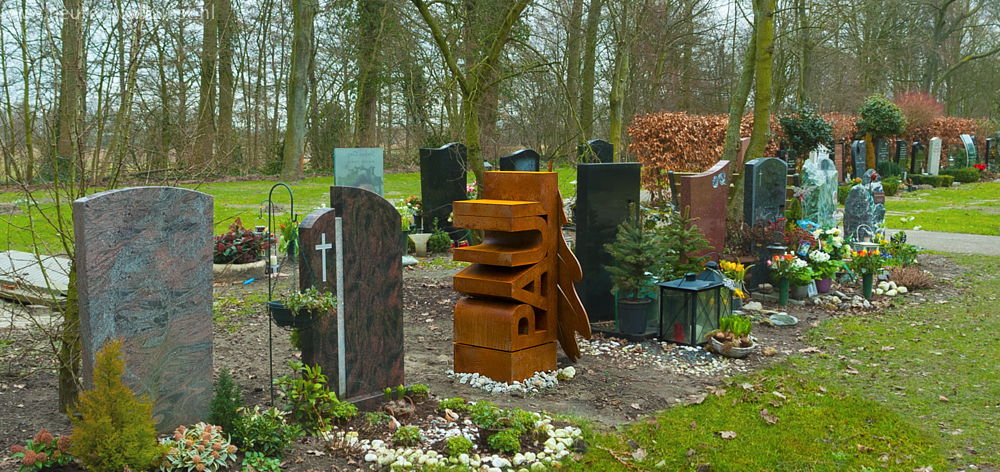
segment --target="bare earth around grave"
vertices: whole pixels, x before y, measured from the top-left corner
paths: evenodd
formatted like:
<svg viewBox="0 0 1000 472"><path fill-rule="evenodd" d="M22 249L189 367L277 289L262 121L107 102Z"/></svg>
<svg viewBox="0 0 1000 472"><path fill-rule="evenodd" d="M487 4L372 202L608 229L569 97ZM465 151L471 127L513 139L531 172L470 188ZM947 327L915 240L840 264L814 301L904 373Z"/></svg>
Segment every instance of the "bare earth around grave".
<svg viewBox="0 0 1000 472"><path fill-rule="evenodd" d="M492 395L450 379L446 373L452 366L452 312L459 295L451 289L451 277L458 269L429 266L404 271L404 304L407 384L425 383L436 397L462 396L469 400L489 399L500 405L581 417L609 426L628 422L676 404L696 402L705 395L708 386L719 384L725 376L755 370L788 355L809 352L801 337L807 329L832 316L854 316L829 306L789 306L786 311L800 319L798 326L781 328L756 323L753 331L762 348L773 347L778 353L770 358L757 353L743 361L736 361L725 372L700 375L679 372L676 367L658 365L660 346L626 344L601 355L586 354L576 365L577 377L550 391L524 397ZM0 341L12 340L11 346L0 359L0 451L26 439L43 427L55 432L69 432L69 422L57 409L56 379L52 361L41 336L7 328L0 332ZM265 404L269 402L267 320L264 308L215 325L215 370L229 369L243 388L247 404ZM315 439L305 439L289 456L289 470L329 469L331 465L348 465L346 459L309 454L305 451L323 449ZM291 348L286 331L273 327L275 377L288 373L288 360L298 359L298 352ZM961 269L941 256L921 256L922 267L943 278L960 273ZM215 297L242 297L252 293L267 293L262 280L249 285L235 284L215 287ZM941 283L937 288L912 295L925 298L945 298L954 289ZM284 277L278 283L283 291L292 286L293 277ZM14 470L10 461L0 460L0 470ZM560 367L571 364L560 355Z"/></svg>

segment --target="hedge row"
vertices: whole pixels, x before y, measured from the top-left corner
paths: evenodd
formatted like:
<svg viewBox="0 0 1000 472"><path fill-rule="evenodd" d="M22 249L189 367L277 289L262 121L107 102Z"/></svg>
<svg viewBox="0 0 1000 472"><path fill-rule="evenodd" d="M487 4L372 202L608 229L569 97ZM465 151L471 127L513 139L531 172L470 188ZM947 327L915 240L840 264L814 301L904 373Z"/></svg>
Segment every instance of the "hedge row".
<svg viewBox="0 0 1000 472"><path fill-rule="evenodd" d="M934 175L914 174L908 176L908 177L914 185L919 185L924 184L936 187L951 187L954 180L954 177L950 175Z"/></svg>
<svg viewBox="0 0 1000 472"><path fill-rule="evenodd" d="M973 167L966 167L962 168L954 168L944 169L940 171L940 174L945 175L952 176L956 182L967 183L978 182L981 177L981 172L977 169Z"/></svg>

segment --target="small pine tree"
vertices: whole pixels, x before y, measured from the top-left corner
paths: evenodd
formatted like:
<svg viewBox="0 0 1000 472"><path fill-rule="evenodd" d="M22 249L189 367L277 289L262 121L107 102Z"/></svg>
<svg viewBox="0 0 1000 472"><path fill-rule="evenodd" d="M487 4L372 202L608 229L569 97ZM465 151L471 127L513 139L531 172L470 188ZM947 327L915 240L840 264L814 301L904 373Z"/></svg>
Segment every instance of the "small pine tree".
<svg viewBox="0 0 1000 472"><path fill-rule="evenodd" d="M645 274L654 270L659 258L659 245L654 234L646 230L640 218L630 218L618 226L616 239L611 243L605 244L604 248L614 260L614 264L604 267L609 273L615 292L622 299L636 299L649 283L649 277Z"/></svg>
<svg viewBox="0 0 1000 472"><path fill-rule="evenodd" d="M120 340L115 340L107 343L97 352L93 374L93 388L81 394L78 405L79 418L73 418L73 428L71 438L71 454L81 462L85 469L100 472L120 472L124 470L147 470L157 465L164 452L157 440L157 435L152 416L152 404L145 399L140 399L120 380L124 370Z"/></svg>
<svg viewBox="0 0 1000 472"><path fill-rule="evenodd" d="M708 243L697 226L693 225L693 219L689 217L687 213L674 212L669 223L662 227L662 249L664 256L662 260L663 264L658 267L658 275L661 280L671 280L682 277L687 273L697 273L702 271L708 256L694 257L694 254L702 252L710 248Z"/></svg>
<svg viewBox="0 0 1000 472"><path fill-rule="evenodd" d="M214 396L210 405L210 414L208 420L210 424L221 426L224 432L231 433L234 420L239 415L238 411L243 405L243 400L239 386L233 380L228 370L223 369L219 374L214 390Z"/></svg>

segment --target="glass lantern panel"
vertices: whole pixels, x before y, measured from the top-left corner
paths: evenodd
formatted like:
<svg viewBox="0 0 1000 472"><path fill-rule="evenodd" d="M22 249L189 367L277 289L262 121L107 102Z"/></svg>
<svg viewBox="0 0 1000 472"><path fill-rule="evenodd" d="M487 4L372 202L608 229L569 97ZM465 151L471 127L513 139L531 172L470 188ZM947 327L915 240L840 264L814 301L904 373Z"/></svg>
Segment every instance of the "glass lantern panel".
<svg viewBox="0 0 1000 472"><path fill-rule="evenodd" d="M697 316L696 324L694 328L695 334L695 338L700 342L704 342L704 336L713 329L718 326L718 313L719 306L718 295L719 289L711 289L703 291L697 293L696 317Z"/></svg>
<svg viewBox="0 0 1000 472"><path fill-rule="evenodd" d="M691 344L697 342L690 339L689 327L691 323L690 317L689 298L687 293L677 290L663 290L661 293L661 320L660 337L664 340L677 343Z"/></svg>

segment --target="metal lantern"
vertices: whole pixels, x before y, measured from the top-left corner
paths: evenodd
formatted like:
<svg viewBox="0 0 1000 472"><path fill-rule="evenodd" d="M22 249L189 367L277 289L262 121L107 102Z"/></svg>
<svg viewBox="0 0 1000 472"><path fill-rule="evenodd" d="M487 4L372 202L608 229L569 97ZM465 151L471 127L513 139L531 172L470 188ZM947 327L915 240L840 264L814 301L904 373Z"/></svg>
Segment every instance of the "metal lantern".
<svg viewBox="0 0 1000 472"><path fill-rule="evenodd" d="M718 328L720 317L730 314L732 303L732 292L725 286L723 277L715 270L707 270L699 274L689 273L683 278L659 284L660 290L660 338L665 341L679 344L696 345L705 342L704 337L707 333Z"/></svg>

